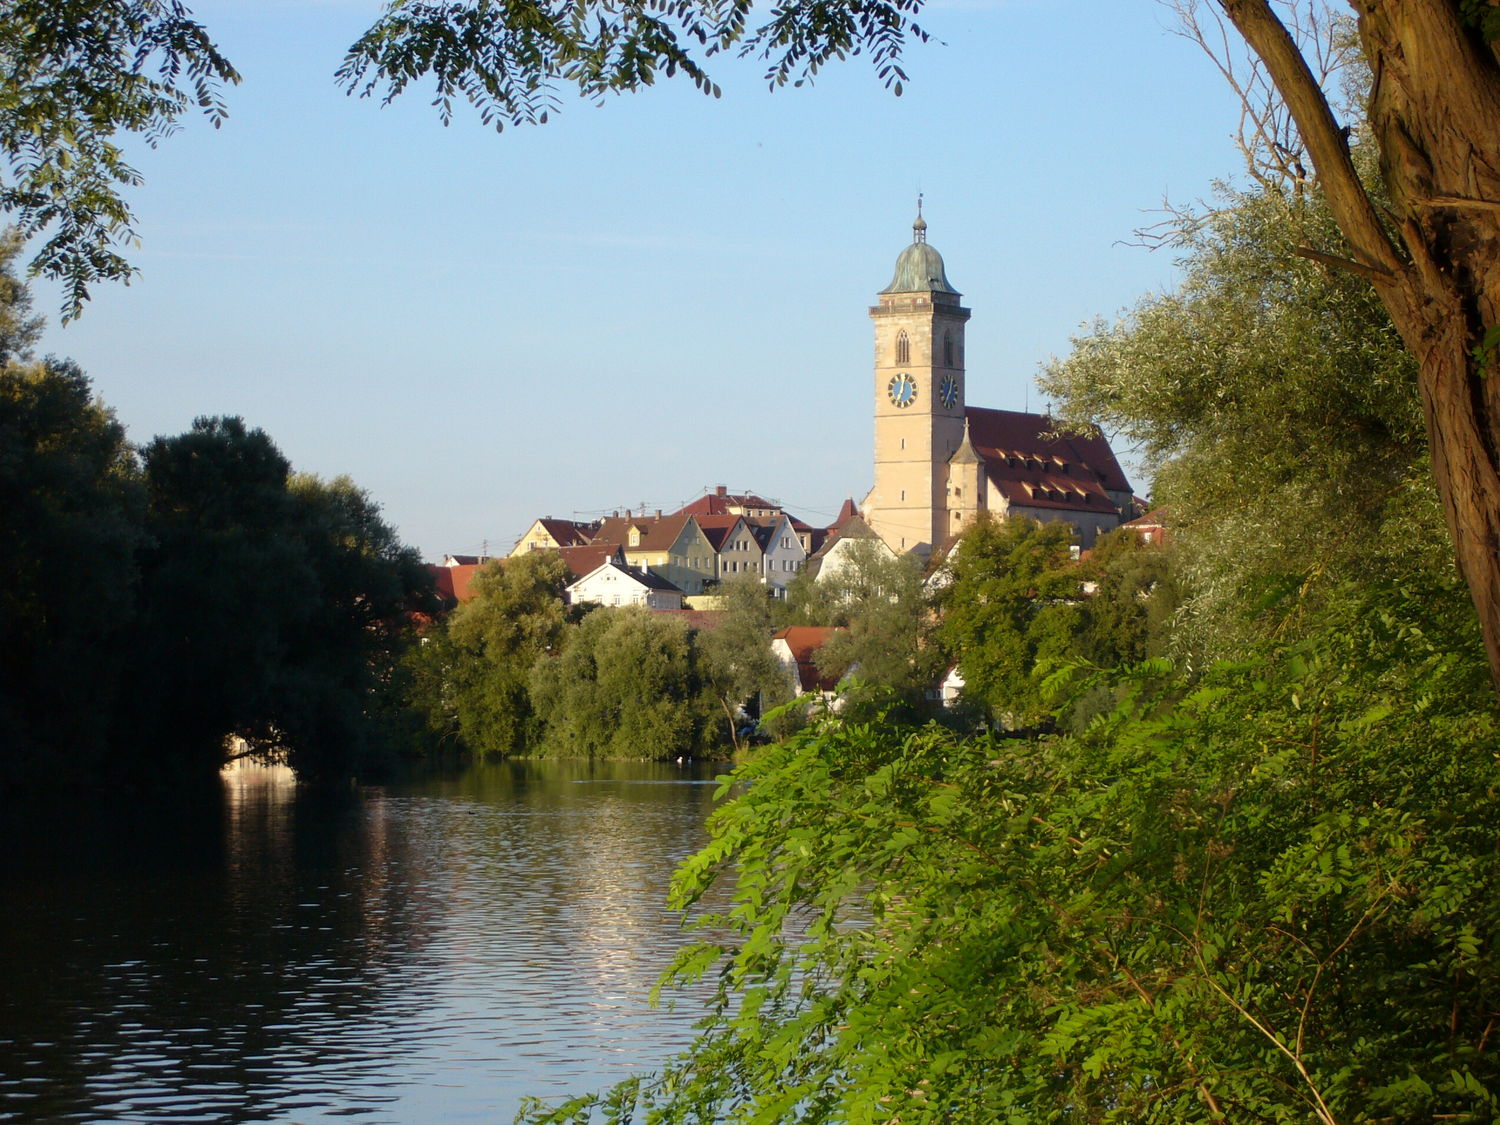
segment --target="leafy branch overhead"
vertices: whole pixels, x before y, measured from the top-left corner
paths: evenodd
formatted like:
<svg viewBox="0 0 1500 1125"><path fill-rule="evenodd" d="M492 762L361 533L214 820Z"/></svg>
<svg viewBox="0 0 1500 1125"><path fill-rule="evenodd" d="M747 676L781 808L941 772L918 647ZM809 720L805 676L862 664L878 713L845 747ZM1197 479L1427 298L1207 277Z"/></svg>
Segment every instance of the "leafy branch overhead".
<svg viewBox="0 0 1500 1125"><path fill-rule="evenodd" d="M178 0L12 0L0 16L0 144L5 158L0 180L0 206L12 215L24 238L46 235L30 266L33 272L65 283L64 320L78 316L94 281L128 281L135 271L116 248L134 239L133 216L120 191L141 182L116 139L122 134L137 134L153 145L176 128L179 117L198 108L217 126L223 120L222 83L238 83L239 75Z"/></svg>
<svg viewBox="0 0 1500 1125"><path fill-rule="evenodd" d="M884 85L900 95L906 76L899 62L906 37L925 42L927 34L911 20L922 0L781 0L761 25L752 27L750 0L651 0L621 4L594 0L527 0L502 5L483 0L467 4L398 1L350 49L336 77L349 92L391 101L414 81L430 76L436 83L435 103L444 122L450 121L455 98L473 103L487 125L543 123L559 104L558 87L573 86L591 101L654 84L659 75L688 77L701 92L717 97L721 90L707 73L707 58L730 50L767 61L766 81L773 87L805 84L828 62L867 53Z"/></svg>

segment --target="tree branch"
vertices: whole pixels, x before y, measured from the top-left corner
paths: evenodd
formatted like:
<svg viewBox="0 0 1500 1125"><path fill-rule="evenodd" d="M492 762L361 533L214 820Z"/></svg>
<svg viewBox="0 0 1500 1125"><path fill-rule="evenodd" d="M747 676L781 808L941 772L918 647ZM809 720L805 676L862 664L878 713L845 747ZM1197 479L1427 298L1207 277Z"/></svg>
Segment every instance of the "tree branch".
<svg viewBox="0 0 1500 1125"><path fill-rule="evenodd" d="M1370 266L1345 258L1332 255L1306 247L1294 247L1293 254L1326 265L1358 274L1372 281L1381 280L1392 280L1392 274L1387 270Z"/></svg>
<svg viewBox="0 0 1500 1125"><path fill-rule="evenodd" d="M1377 212L1354 168L1343 130L1336 121L1326 97L1284 25L1273 12L1267 0L1218 0L1223 10L1262 61L1286 103L1311 156L1322 189L1335 218L1348 239L1358 263L1384 277L1393 278L1405 268L1403 257L1382 226Z"/></svg>

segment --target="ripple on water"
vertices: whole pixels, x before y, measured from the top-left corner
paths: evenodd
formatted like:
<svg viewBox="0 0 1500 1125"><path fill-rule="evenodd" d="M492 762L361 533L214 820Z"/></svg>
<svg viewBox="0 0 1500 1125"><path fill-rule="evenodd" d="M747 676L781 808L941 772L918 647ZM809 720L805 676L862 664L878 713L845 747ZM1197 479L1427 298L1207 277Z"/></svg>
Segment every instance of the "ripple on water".
<svg viewBox="0 0 1500 1125"><path fill-rule="evenodd" d="M489 768L425 785L366 792L357 802L324 802L275 779L244 777L229 785L220 855L162 856L46 870L10 889L14 905L0 920L0 970L19 985L0 994L0 1120L11 1122L315 1122L353 1117L379 1125L508 1120L523 1095L572 1093L654 1066L687 1043L698 1009L651 1010L648 992L681 938L677 919L662 908L672 866L699 845L714 783L657 767L587 767L528 763Z"/></svg>

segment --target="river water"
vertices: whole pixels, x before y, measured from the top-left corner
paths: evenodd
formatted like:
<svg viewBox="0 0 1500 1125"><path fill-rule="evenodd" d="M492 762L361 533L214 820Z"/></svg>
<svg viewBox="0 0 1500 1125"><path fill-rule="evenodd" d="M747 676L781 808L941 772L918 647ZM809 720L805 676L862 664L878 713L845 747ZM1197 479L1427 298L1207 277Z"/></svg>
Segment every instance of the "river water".
<svg viewBox="0 0 1500 1125"><path fill-rule="evenodd" d="M225 775L222 807L186 824L111 830L85 840L72 828L42 854L8 859L0 928L0 1122L357 1123L376 1125L510 1121L524 1095L576 1094L651 1067L687 1044L698 1009L693 996L653 1011L646 995L684 934L663 903L672 867L701 845L715 787L710 776L668 764L502 763L442 779L356 791L337 799L300 792L283 771L248 769Z"/></svg>

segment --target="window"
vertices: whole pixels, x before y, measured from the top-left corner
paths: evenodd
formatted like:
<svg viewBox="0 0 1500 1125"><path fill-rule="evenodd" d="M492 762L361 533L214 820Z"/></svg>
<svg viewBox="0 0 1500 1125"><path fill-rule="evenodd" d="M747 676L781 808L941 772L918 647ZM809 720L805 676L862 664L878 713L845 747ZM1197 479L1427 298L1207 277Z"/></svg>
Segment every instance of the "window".
<svg viewBox="0 0 1500 1125"><path fill-rule="evenodd" d="M954 352L953 343L951 335L945 333L943 343L944 359L945 365L952 367L954 364Z"/></svg>
<svg viewBox="0 0 1500 1125"><path fill-rule="evenodd" d="M906 490L900 490L900 498L903 503L906 499Z"/></svg>
<svg viewBox="0 0 1500 1125"><path fill-rule="evenodd" d="M901 330L898 335L896 343L896 363L901 366L910 363L910 342L905 330Z"/></svg>

